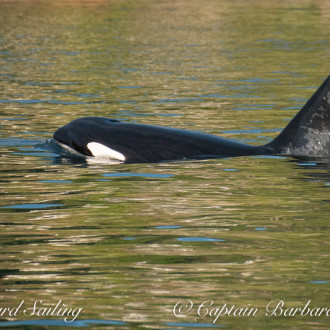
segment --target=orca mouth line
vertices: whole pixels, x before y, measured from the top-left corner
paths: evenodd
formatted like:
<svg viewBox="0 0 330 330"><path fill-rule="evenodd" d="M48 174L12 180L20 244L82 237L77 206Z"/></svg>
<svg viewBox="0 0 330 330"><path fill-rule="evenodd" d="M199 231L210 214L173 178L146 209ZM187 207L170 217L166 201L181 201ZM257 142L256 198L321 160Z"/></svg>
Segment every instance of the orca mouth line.
<svg viewBox="0 0 330 330"><path fill-rule="evenodd" d="M192 131L158 126L130 123L102 117L85 117L76 119L54 132L54 140L69 151L66 156L70 155L106 159L116 162L135 163L158 162L186 159L200 159L260 155L279 155L301 157L324 158L330 158L330 76L328 76L323 83L302 108L277 137L271 142L265 145L255 146L236 142L219 136Z"/></svg>

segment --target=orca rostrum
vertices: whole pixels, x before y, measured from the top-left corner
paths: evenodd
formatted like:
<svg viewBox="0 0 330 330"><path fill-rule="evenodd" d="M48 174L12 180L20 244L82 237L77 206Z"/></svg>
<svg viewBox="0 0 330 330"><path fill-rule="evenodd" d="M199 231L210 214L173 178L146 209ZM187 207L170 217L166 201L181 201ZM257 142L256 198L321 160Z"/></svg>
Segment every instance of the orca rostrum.
<svg viewBox="0 0 330 330"><path fill-rule="evenodd" d="M330 157L330 75L303 107L276 138L268 144L259 146L252 146L214 135L192 131L158 126L130 123L102 117L87 117L79 118L60 128L54 134L55 141L67 149L72 150L82 156L106 158L115 161L130 163L156 162L185 159L201 159L257 155L279 155L303 157Z"/></svg>

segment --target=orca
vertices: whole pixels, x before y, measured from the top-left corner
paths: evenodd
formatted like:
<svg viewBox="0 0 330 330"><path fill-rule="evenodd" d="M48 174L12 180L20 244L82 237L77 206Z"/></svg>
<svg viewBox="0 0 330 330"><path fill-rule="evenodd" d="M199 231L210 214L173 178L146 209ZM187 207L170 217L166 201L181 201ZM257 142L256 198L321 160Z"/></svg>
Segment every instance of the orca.
<svg viewBox="0 0 330 330"><path fill-rule="evenodd" d="M53 138L60 145L84 157L96 157L107 158L118 162L135 163L160 162L187 159L202 159L259 155L280 155L298 157L330 157L330 74L328 77L302 108L277 137L270 143L259 146L254 146L238 142L218 136L194 131L157 126L132 123L101 117L85 117L76 119L56 131Z"/></svg>

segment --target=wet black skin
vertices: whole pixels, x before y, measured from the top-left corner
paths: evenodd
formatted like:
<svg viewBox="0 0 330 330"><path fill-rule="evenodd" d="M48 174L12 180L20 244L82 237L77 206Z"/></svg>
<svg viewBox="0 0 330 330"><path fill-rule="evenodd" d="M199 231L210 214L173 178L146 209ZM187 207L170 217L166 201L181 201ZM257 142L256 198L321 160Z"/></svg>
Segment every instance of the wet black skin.
<svg viewBox="0 0 330 330"><path fill-rule="evenodd" d="M129 123L101 117L87 117L79 118L60 128L54 134L54 139L58 142L65 145L86 156L93 156L86 145L91 142L97 142L125 155L127 163L155 162L185 159L199 159L257 155L280 155L322 157L330 157L330 75L276 139L268 144L260 146L252 146L214 135L191 131L157 126Z"/></svg>

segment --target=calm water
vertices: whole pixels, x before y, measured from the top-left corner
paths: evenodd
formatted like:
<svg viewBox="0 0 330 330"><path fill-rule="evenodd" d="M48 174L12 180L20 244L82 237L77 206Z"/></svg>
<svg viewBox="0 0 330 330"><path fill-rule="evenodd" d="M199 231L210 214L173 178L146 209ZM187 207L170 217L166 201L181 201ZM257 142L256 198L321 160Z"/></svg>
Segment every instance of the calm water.
<svg viewBox="0 0 330 330"><path fill-rule="evenodd" d="M329 210L330 162L279 157L247 157L200 161L183 161L155 164L119 165L75 163L36 146L50 137L57 128L75 118L87 115L107 116L116 119L196 130L217 134L252 144L265 144L277 135L329 73L330 6L328 1L143 1L0 1L0 94L1 200L0 327L29 329L58 328L55 326L120 329L186 329L195 328L262 329L329 329L329 317L308 315L283 316L284 308L329 308ZM285 300L282 316L279 309L272 315L271 309ZM238 309L249 309L251 313L239 316ZM237 312L223 314L233 306Z"/></svg>

